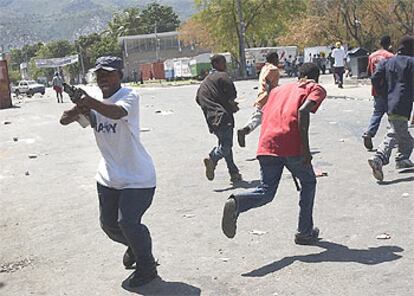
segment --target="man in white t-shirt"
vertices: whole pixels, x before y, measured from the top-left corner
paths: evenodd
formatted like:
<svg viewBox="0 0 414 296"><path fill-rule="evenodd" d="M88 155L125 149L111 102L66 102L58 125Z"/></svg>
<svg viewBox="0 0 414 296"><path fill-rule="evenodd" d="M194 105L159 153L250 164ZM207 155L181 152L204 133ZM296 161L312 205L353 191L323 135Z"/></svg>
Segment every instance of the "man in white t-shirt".
<svg viewBox="0 0 414 296"><path fill-rule="evenodd" d="M336 81L338 85L339 88L343 88L343 77L345 70L345 66L346 54L343 48L342 47L340 42L336 42L336 48L334 49L333 50L331 55L334 59L334 64L333 64Z"/></svg>
<svg viewBox="0 0 414 296"><path fill-rule="evenodd" d="M136 264L136 270L128 279L129 287L137 287L145 284L157 277L156 263L152 254L152 243L150 234L147 228L141 221L143 215L152 203L156 184L155 169L151 157L140 142L139 111L139 96L131 89L121 87L122 71L122 59L115 57L99 57L94 68L97 78L97 83L103 94L103 100L98 100L91 97L85 92L74 108L64 112L60 121L64 125L75 122L82 113L88 117L94 130L96 141L102 156L96 176L99 201L101 227L111 239L128 247L123 260L125 267L129 268Z"/></svg>

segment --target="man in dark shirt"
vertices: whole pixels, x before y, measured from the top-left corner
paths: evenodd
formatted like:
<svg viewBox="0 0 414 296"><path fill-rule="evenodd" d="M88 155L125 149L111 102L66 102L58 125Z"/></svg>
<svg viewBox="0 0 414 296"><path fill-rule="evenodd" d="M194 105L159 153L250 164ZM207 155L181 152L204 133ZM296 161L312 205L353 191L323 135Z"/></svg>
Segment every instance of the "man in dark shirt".
<svg viewBox="0 0 414 296"><path fill-rule="evenodd" d="M409 159L413 150L414 140L408 130L408 122L412 111L414 96L414 37L410 36L405 36L400 40L397 55L379 64L372 78L372 82L376 92L387 98L388 108L387 113L390 127L382 143L379 147L374 157L368 160L369 164L372 168L374 177L381 182L384 177L383 175L382 166L388 164L392 149L396 146L398 147L398 153L396 156L396 168L398 169L414 167L414 163Z"/></svg>
<svg viewBox="0 0 414 296"><path fill-rule="evenodd" d="M196 101L200 106L205 116L210 133L216 135L218 139L218 146L213 148L208 157L204 159L204 164L206 168L206 176L209 181L214 180L214 171L217 164L220 159L224 158L231 178L231 182L241 181L241 176L237 167L234 162L232 150L233 142L234 119L233 114L239 110L235 101L237 94L234 84L229 76L226 72L227 67L225 57L221 55L214 55L211 59L213 70L204 80L201 84L197 92Z"/></svg>

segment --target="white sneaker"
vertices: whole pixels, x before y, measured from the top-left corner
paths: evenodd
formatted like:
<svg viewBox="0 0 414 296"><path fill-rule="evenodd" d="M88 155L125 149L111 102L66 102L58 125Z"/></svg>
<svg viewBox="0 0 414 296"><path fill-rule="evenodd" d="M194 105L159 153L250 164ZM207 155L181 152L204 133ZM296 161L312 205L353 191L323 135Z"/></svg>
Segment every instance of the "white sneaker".
<svg viewBox="0 0 414 296"><path fill-rule="evenodd" d="M369 164L373 171L373 176L379 181L383 181L384 177L382 169L382 162L379 158L375 157L368 160L368 164Z"/></svg>
<svg viewBox="0 0 414 296"><path fill-rule="evenodd" d="M403 169L410 168L414 168L414 163L409 159L403 159L405 160L396 161L396 169Z"/></svg>

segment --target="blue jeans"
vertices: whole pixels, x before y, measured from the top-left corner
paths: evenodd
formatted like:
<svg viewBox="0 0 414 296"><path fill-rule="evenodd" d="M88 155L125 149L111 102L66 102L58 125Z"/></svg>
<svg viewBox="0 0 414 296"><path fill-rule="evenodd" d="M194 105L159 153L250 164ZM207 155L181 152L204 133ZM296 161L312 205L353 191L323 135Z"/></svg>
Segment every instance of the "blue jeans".
<svg viewBox="0 0 414 296"><path fill-rule="evenodd" d="M408 129L408 121L400 120L389 120L390 128L385 136L383 141L378 148L376 154L377 158L381 159L383 165L389 164L392 149L397 146L397 154L395 158L396 162L404 160L409 159L412 153L414 146L414 140L410 133Z"/></svg>
<svg viewBox="0 0 414 296"><path fill-rule="evenodd" d="M130 247L135 257L137 265L141 267L152 266L155 262L152 252L152 243L150 234L148 229L145 225L141 223L142 216L151 204L154 196L155 188L141 189L124 189L120 190L109 188L97 183L97 188L99 200L100 212L100 221L103 231L114 241Z"/></svg>
<svg viewBox="0 0 414 296"><path fill-rule="evenodd" d="M216 163L221 159L224 158L226 162L228 170L230 174L234 174L239 172L239 170L235 164L233 158L232 148L233 144L233 126L227 126L222 128L221 128L214 132L218 139L218 146L213 148L209 155L212 160Z"/></svg>
<svg viewBox="0 0 414 296"><path fill-rule="evenodd" d="M303 164L303 157L286 157L264 156L257 156L260 165L261 179L261 184L252 192L232 195L237 201L239 213L247 211L253 208L260 207L270 202L274 199L281 177L284 167L285 167L300 181L301 187L299 203L300 208L299 215L299 219L297 231L301 234L305 235L310 234L313 228L313 208L316 189L316 177L311 165L307 165Z"/></svg>
<svg viewBox="0 0 414 296"><path fill-rule="evenodd" d="M368 129L366 132L366 134L374 138L378 130L383 116L387 111L388 106L387 105L387 100L381 97L375 95L374 100L374 110L369 123Z"/></svg>

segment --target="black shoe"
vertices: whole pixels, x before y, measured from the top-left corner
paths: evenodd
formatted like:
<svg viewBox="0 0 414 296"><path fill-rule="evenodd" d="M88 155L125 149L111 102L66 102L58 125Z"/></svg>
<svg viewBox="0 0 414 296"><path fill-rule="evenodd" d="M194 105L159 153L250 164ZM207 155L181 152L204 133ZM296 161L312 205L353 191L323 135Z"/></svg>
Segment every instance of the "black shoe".
<svg viewBox="0 0 414 296"><path fill-rule="evenodd" d="M158 275L155 263L148 268L138 268L128 279L128 286L132 288L136 288L144 285L149 283L153 280L157 278Z"/></svg>
<svg viewBox="0 0 414 296"><path fill-rule="evenodd" d="M214 180L214 173L216 165L213 160L210 157L203 159L206 170L205 174L206 174L207 179L211 181Z"/></svg>
<svg viewBox="0 0 414 296"><path fill-rule="evenodd" d="M235 236L237 227L237 220L238 216L237 203L234 197L230 197L226 202L224 207L222 219L222 230L225 235L229 238L233 238Z"/></svg>
<svg viewBox="0 0 414 296"><path fill-rule="evenodd" d="M364 145L367 150L372 150L373 148L372 138L369 134L365 133L364 133L362 137L363 139Z"/></svg>
<svg viewBox="0 0 414 296"><path fill-rule="evenodd" d="M246 135L249 133L249 129L247 128L242 128L244 129L240 129L237 131L237 135L238 143L240 147L244 147L246 146L245 139Z"/></svg>
<svg viewBox="0 0 414 296"><path fill-rule="evenodd" d="M231 174L230 182L233 183L241 182L242 180L242 176L241 174L237 172L238 173L235 173Z"/></svg>
<svg viewBox="0 0 414 296"><path fill-rule="evenodd" d="M135 257L133 253L131 248L129 247L128 247L124 254L123 259L123 265L124 265L126 269L131 269L135 263Z"/></svg>
<svg viewBox="0 0 414 296"><path fill-rule="evenodd" d="M338 87L339 88L343 89L343 85L341 84L339 84Z"/></svg>
<svg viewBox="0 0 414 296"><path fill-rule="evenodd" d="M295 243L299 245L311 245L317 242L318 240L319 233L319 229L318 228L314 228L311 232L310 234L305 235L298 233L295 236Z"/></svg>

